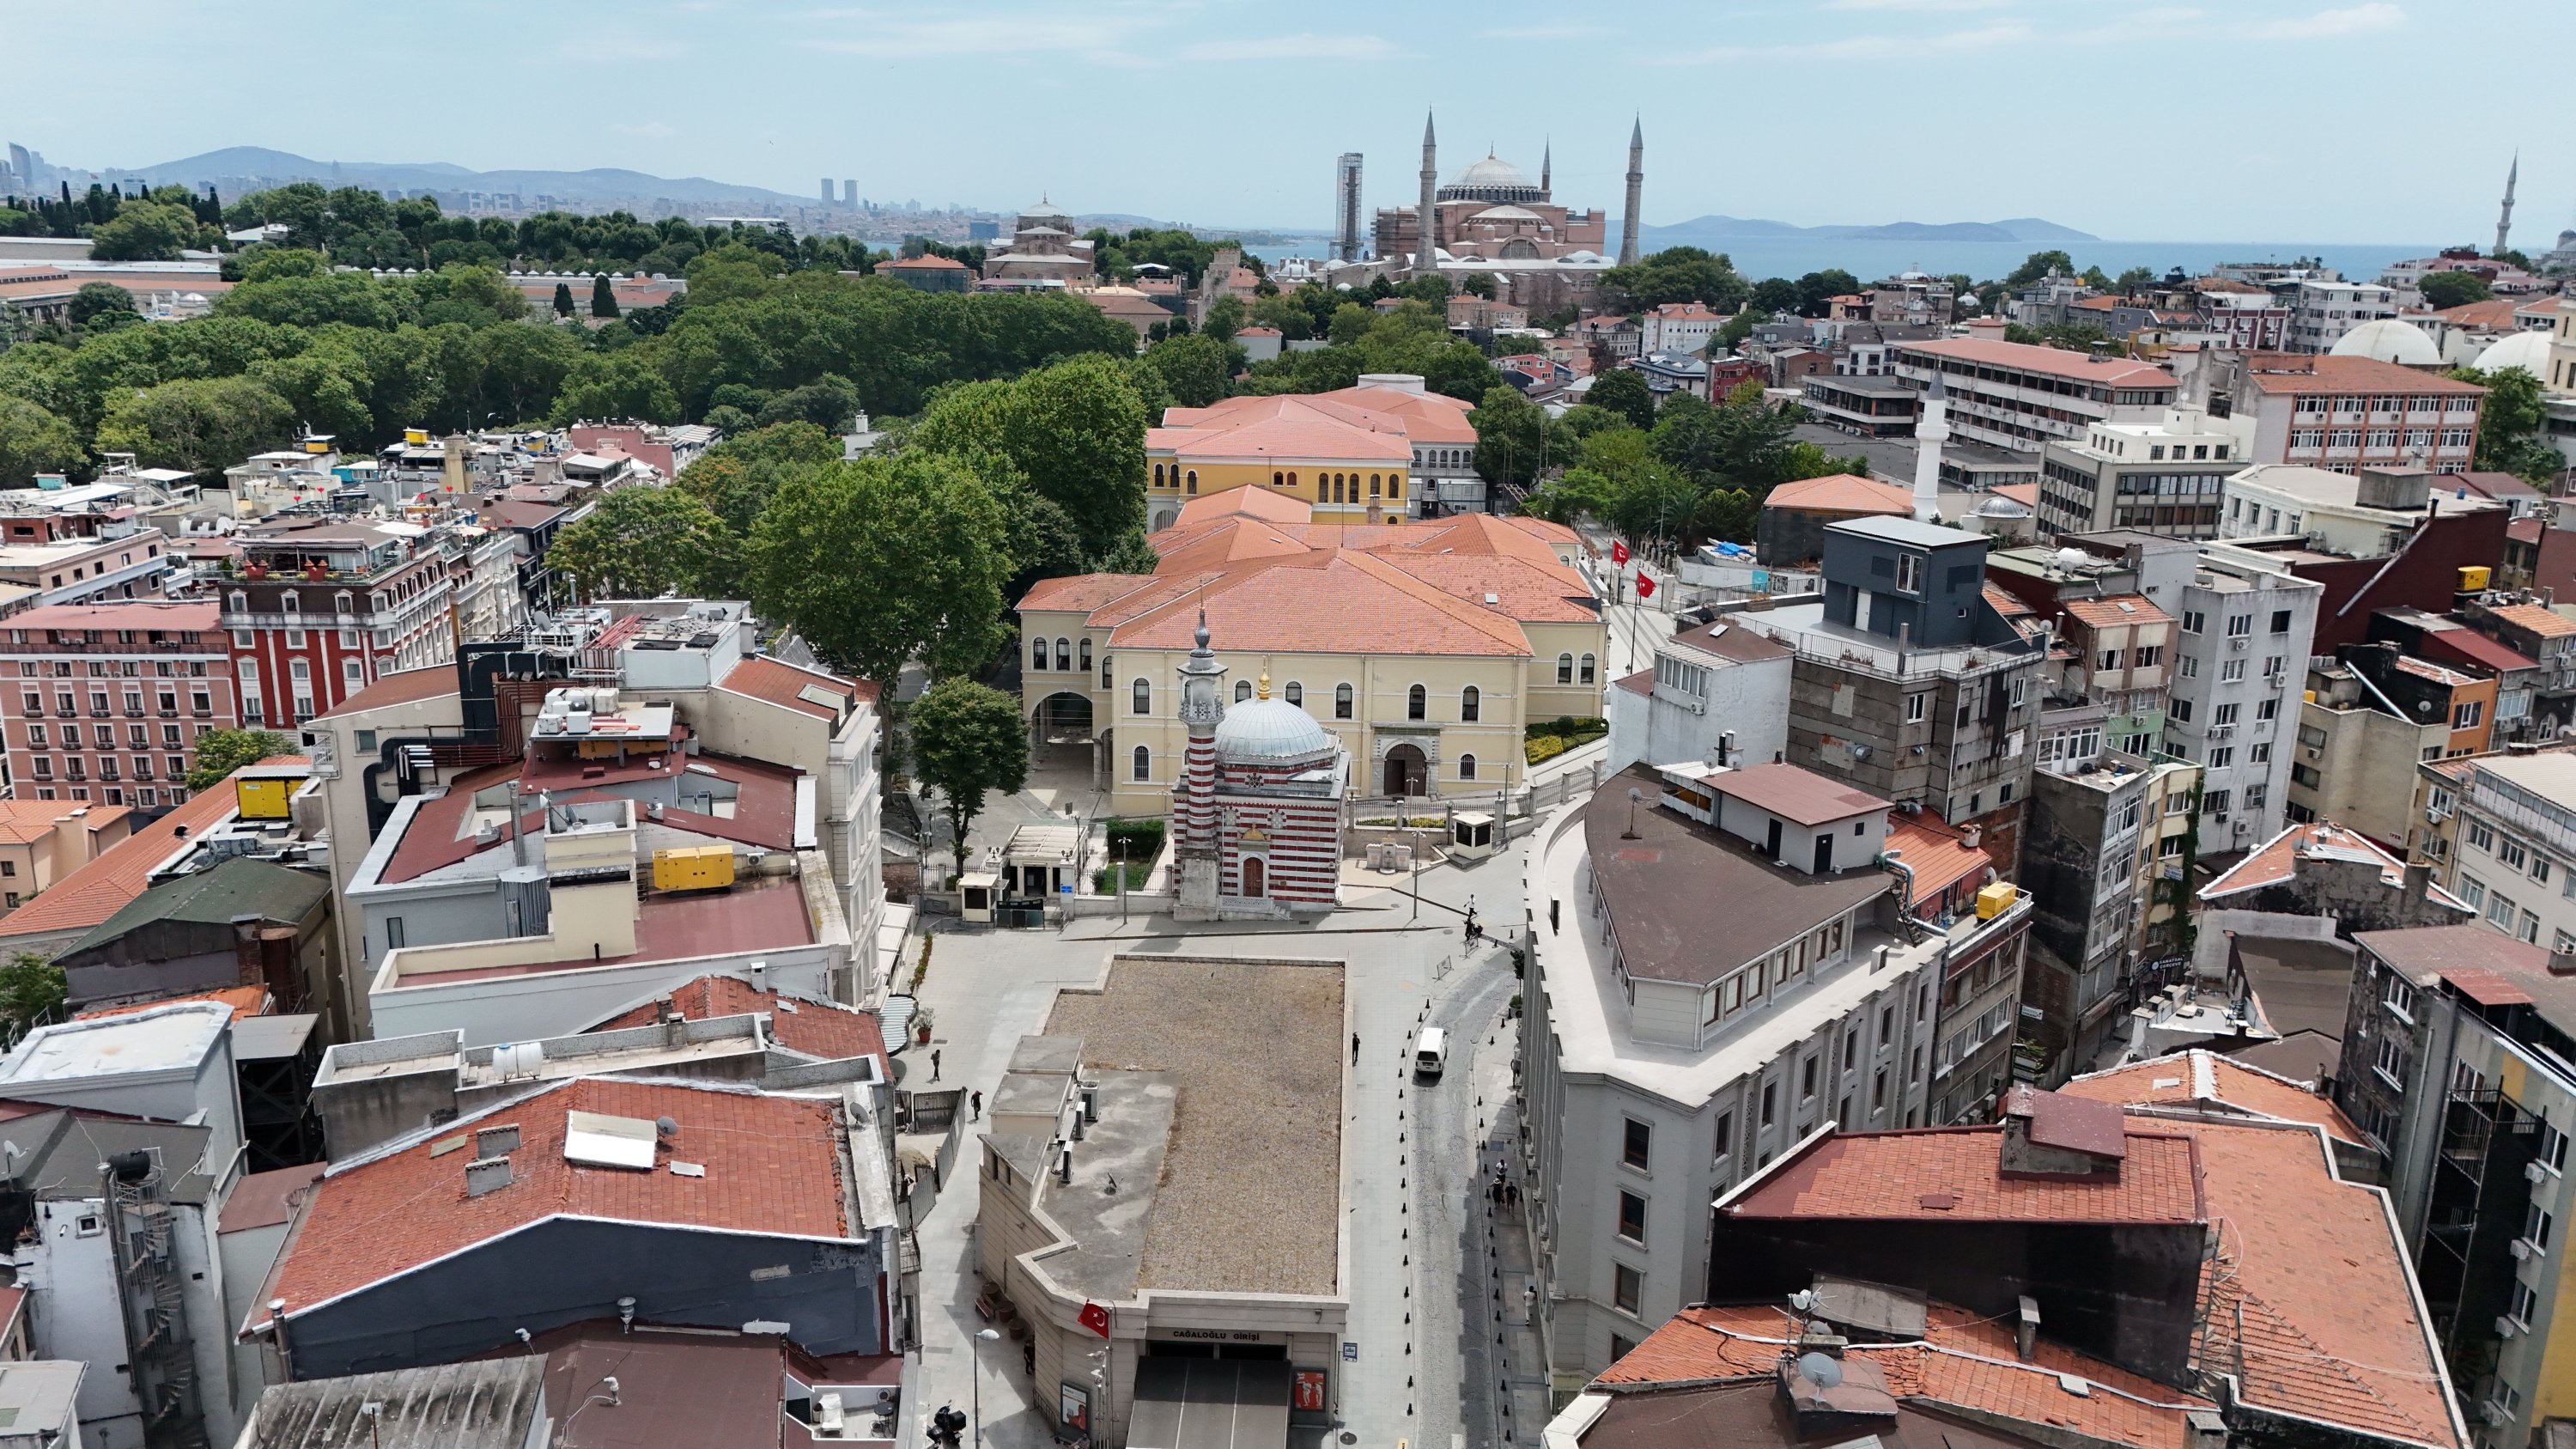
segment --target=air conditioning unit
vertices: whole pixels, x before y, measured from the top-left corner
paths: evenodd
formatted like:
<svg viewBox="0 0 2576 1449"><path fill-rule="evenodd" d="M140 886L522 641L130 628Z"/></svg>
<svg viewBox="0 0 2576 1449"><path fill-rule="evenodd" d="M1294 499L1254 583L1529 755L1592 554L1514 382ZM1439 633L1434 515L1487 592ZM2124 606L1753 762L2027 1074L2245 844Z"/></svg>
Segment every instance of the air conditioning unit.
<svg viewBox="0 0 2576 1449"><path fill-rule="evenodd" d="M2268 687L2276 691L2286 689L2287 671L2267 675Z"/></svg>
<svg viewBox="0 0 2576 1449"><path fill-rule="evenodd" d="M2250 638L2243 636L2236 636L2228 639L2228 646L2232 651L2242 652L2250 648Z"/></svg>
<svg viewBox="0 0 2576 1449"><path fill-rule="evenodd" d="M2535 1185L2546 1181L2547 1171L2540 1162L2534 1161L2526 1164L2524 1171L2527 1180Z"/></svg>
<svg viewBox="0 0 2576 1449"><path fill-rule="evenodd" d="M2490 1426L2499 1426L2509 1424L2512 1417L2511 1413L2494 1400L2482 1401L2479 1410L2480 1417L2484 1423Z"/></svg>
<svg viewBox="0 0 2576 1449"><path fill-rule="evenodd" d="M2509 1255L2516 1261L2528 1261L2532 1252L2532 1246L2527 1239L2517 1237L2508 1244Z"/></svg>
<svg viewBox="0 0 2576 1449"><path fill-rule="evenodd" d="M2518 1335L2521 1330L2519 1324L2509 1316L2498 1316L2494 1321L2494 1330L2497 1337L2508 1340Z"/></svg>

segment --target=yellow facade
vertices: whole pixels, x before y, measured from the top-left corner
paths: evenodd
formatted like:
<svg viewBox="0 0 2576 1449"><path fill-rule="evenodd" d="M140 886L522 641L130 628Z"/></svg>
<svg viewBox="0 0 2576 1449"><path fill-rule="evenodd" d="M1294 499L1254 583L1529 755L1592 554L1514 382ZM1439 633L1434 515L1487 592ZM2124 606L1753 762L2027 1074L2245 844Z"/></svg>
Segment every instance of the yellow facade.
<svg viewBox="0 0 2576 1449"><path fill-rule="evenodd" d="M1408 469L1404 464L1373 460L1265 459L1234 461L1181 461L1171 451L1148 449L1148 504L1157 499L1184 501L1237 488L1252 487L1309 504L1317 522L1366 522L1373 506L1387 516L1401 516L1409 507Z"/></svg>

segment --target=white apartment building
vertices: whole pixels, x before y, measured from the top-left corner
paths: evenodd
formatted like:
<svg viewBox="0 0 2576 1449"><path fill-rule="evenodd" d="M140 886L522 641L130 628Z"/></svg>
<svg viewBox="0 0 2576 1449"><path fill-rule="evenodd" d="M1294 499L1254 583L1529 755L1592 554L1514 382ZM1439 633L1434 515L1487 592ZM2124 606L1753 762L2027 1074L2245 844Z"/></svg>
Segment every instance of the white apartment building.
<svg viewBox="0 0 2576 1449"><path fill-rule="evenodd" d="M1976 338L1959 338L1902 344L1895 352L1896 375L1925 390L1936 372L1942 376L1948 398L1948 421L1955 439L2023 453L2037 453L2050 441L2079 441L2095 422L2157 423L2178 397L2176 377L2159 366L2123 358L2102 358L2063 349Z"/></svg>
<svg viewBox="0 0 2576 1449"><path fill-rule="evenodd" d="M2356 558L2382 558L2402 548L2432 508L2431 472L2412 466L2364 467L2355 474L2296 464L2256 464L2227 477L2218 536L2223 539L2304 536L2315 549ZM2472 512L2505 506L2483 498L2443 498L2440 505L2444 512Z"/></svg>
<svg viewBox="0 0 2576 1449"><path fill-rule="evenodd" d="M2192 540L2216 536L2224 479L2242 466L2251 424L2235 418L2214 418L2201 408L2181 405L2146 423L2101 422L2089 425L2080 441L2051 441L2043 447L2037 511L2041 533L2082 533L2118 528Z"/></svg>
<svg viewBox="0 0 2576 1449"><path fill-rule="evenodd" d="M1529 856L1527 890L1536 963L1522 1025L1535 1309L1557 1385L1578 1386L1706 1291L1711 1202L1829 1123L1850 1131L1929 1125L1979 1114L2008 1079L2031 899L2021 894L1990 914L1957 905L1978 889L1987 859L1971 837L1932 834L1867 791L1783 764L1736 771L1674 772L1636 766L1546 822Z"/></svg>
<svg viewBox="0 0 2576 1449"><path fill-rule="evenodd" d="M1608 768L1615 772L1640 761L1656 765L1701 760L1724 763L1768 760L1787 749L1793 649L1727 618L1681 626L1671 638L1657 642L1651 667L1616 682L1604 697L1610 731Z"/></svg>
<svg viewBox="0 0 2576 1449"><path fill-rule="evenodd" d="M1640 354L1673 353L1698 357L1727 319L1700 302L1662 304L1640 314Z"/></svg>
<svg viewBox="0 0 2576 1449"><path fill-rule="evenodd" d="M2553 951L2576 951L2576 803L2576 751L2561 747L2525 753L2501 753L2422 763L2420 786L2428 837L2421 853L2430 859L2440 882L2474 909L2488 928Z"/></svg>
<svg viewBox="0 0 2576 1449"><path fill-rule="evenodd" d="M2271 837L2281 828L2296 731L2322 585L2204 552L2172 604L2180 624L2164 741L2165 750L2202 767L2200 850L2209 855L2244 848Z"/></svg>
<svg viewBox="0 0 2576 1449"><path fill-rule="evenodd" d="M2293 351L2324 353L2356 326L2372 320L2395 317L2398 304L2396 291L2388 285L2337 280L2309 279L2300 283L2292 311L2289 345Z"/></svg>

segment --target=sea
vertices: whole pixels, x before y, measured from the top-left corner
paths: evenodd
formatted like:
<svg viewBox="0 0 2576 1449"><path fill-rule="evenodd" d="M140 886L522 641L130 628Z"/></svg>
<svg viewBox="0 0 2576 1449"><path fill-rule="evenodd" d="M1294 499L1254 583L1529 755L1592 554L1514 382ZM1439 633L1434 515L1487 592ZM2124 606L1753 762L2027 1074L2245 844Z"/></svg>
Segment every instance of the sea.
<svg viewBox="0 0 2576 1449"><path fill-rule="evenodd" d="M2364 244L2311 241L2129 241L2025 242L1886 240L1793 236L1723 238L1700 243L1728 255L1737 271L1751 279L1795 276L1838 267L1866 283L1914 269L1937 276L1963 273L1981 281L2007 276L2035 251L2064 250L2079 271L2095 265L2113 277L2133 267L2145 266L2160 276L2176 267L2196 277L2220 263L2278 261L2315 258L2352 280L2374 280L2393 262L2437 254L2438 245ZM1287 238L1246 248L1269 262L1292 256L1321 257L1330 239Z"/></svg>

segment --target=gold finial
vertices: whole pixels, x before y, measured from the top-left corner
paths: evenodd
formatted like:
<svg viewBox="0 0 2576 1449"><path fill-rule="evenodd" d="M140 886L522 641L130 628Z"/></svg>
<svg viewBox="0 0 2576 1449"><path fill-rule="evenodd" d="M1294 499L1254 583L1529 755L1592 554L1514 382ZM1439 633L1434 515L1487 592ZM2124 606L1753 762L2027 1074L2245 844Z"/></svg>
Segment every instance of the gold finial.
<svg viewBox="0 0 2576 1449"><path fill-rule="evenodd" d="M1269 665L1268 660L1265 656L1263 667L1258 680L1257 691L1257 700L1266 701L1271 698Z"/></svg>

